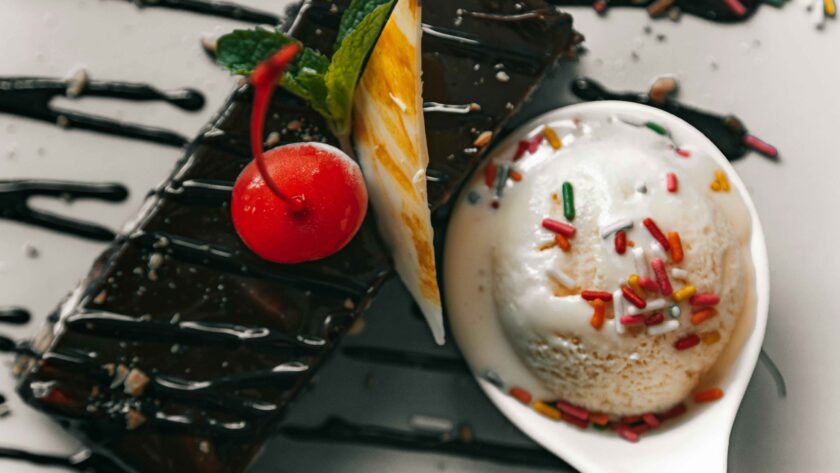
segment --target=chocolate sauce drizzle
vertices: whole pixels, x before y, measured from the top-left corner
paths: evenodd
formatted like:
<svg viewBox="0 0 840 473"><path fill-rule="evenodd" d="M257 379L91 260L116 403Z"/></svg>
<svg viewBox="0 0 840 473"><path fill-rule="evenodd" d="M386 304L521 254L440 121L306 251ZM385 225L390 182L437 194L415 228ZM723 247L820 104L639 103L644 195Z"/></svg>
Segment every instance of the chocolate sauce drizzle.
<svg viewBox="0 0 840 473"><path fill-rule="evenodd" d="M112 119L54 107L50 104L53 98L68 95L68 89L80 85L81 89L73 98L92 97L101 97L140 102L155 101L164 102L186 111L196 111L201 109L205 102L203 95L194 89L181 89L170 91L162 91L149 85L133 83L89 80L76 84L71 80L30 77L2 77L0 81L0 113L7 113L55 124L65 128L76 128L155 143L179 147L186 145L189 141L186 137L171 131L153 127L125 123Z"/></svg>
<svg viewBox="0 0 840 473"><path fill-rule="evenodd" d="M18 449L0 447L0 459L16 460L47 467L56 467L84 473L130 473L130 471L104 455L99 454L88 449L84 449L74 454L67 456L35 453Z"/></svg>
<svg viewBox="0 0 840 473"><path fill-rule="evenodd" d="M761 0L739 0L746 10L743 15L739 15L729 8L724 0L674 0L672 8L676 7L682 12L688 13L712 21L726 23L742 22L750 18L754 13L760 4ZM627 7L646 8L655 2L655 0L606 0L607 8L616 7ZM559 6L593 6L594 0L546 0L551 4Z"/></svg>
<svg viewBox="0 0 840 473"><path fill-rule="evenodd" d="M558 457L540 448L512 445L486 441L443 436L439 434L397 430L383 427L351 423L340 418L329 417L319 427L289 426L281 428L281 433L297 441L327 442L365 445L394 448L410 451L439 453L492 461L512 465L525 465L536 468L558 468L564 471L575 471L572 467Z"/></svg>
<svg viewBox="0 0 840 473"><path fill-rule="evenodd" d="M52 213L33 209L28 205L29 197L52 197L70 200L79 199L91 199L109 202L122 202L128 197L128 190L125 186L115 183L93 183L47 180L12 180L8 181L0 181L0 218L11 220L98 241L112 241L116 234L111 230L93 223L59 216Z"/></svg>
<svg viewBox="0 0 840 473"><path fill-rule="evenodd" d="M214 0L126 0L136 5L141 8L154 7L185 11L195 13L225 18L258 24L277 24L281 21L278 16L271 13L229 2Z"/></svg>
<svg viewBox="0 0 840 473"><path fill-rule="evenodd" d="M31 315L29 311L21 307L0 307L0 324L21 325L27 324L31 319Z"/></svg>
<svg viewBox="0 0 840 473"><path fill-rule="evenodd" d="M668 112L684 120L696 128L712 141L728 160L734 161L745 156L749 149L744 143L744 138L748 135L747 130L740 119L732 115L725 116L687 106L670 97L666 98L664 102L658 103L650 99L648 93L618 92L611 91L592 79L583 77L573 80L571 87L572 92L579 98L586 101L609 100L615 100L631 102L652 106ZM778 158L768 157L768 159L777 160Z"/></svg>

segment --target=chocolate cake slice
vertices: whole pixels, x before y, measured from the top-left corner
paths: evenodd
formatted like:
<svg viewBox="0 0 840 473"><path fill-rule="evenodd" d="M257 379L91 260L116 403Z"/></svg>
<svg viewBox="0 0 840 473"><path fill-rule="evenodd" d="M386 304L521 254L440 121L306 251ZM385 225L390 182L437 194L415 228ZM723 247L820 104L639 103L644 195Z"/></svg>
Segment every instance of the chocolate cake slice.
<svg viewBox="0 0 840 473"><path fill-rule="evenodd" d="M68 296L18 365L20 394L32 405L44 410L128 472L241 472L246 470L267 437L277 430L284 411L392 272L389 256L380 240L371 214L353 241L344 250L324 260L296 265L278 265L257 258L239 240L229 218L228 201L233 180L251 159L248 142L251 90L243 85L188 148L172 175L149 197L139 215L96 262L85 280ZM580 40L571 27L571 18L540 0L509 2L464 0L424 3L424 99L429 102L425 118L430 155L430 205L442 207L481 158L483 150L472 147L480 130L498 131L539 82L546 69ZM279 132L280 143L314 140L336 144L320 116L296 97L279 90L273 101L265 128ZM308 1L302 4L289 32L305 44L330 54L344 2Z"/></svg>

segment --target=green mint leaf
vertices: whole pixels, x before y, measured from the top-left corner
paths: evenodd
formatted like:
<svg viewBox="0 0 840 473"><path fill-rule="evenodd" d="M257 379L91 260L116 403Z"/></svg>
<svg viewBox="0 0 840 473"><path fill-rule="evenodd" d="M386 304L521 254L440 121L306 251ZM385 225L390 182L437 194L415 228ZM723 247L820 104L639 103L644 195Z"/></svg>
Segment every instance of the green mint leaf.
<svg viewBox="0 0 840 473"><path fill-rule="evenodd" d="M338 49L346 36L356 29L361 22L372 12L378 7L391 1L388 0L353 0L343 14L340 22L338 34L334 48Z"/></svg>
<svg viewBox="0 0 840 473"><path fill-rule="evenodd" d="M217 60L223 67L236 74L250 74L258 64L285 45L295 40L281 33L258 28L253 30L238 30L221 37L217 44ZM327 90L324 78L329 65L329 58L310 48L303 48L284 74L280 82L283 87L307 101L316 111L330 118L327 103Z"/></svg>
<svg viewBox="0 0 840 473"><path fill-rule="evenodd" d="M328 91L327 102L333 122L334 131L338 136L349 134L353 95L365 63L389 17L394 4L394 0L389 0L377 6L360 21L353 30L347 34L334 54L325 76L326 85Z"/></svg>
<svg viewBox="0 0 840 473"><path fill-rule="evenodd" d="M285 35L259 28L253 30L237 30L223 36L218 40L216 58L218 63L235 74L248 74L253 71L257 64L293 40Z"/></svg>

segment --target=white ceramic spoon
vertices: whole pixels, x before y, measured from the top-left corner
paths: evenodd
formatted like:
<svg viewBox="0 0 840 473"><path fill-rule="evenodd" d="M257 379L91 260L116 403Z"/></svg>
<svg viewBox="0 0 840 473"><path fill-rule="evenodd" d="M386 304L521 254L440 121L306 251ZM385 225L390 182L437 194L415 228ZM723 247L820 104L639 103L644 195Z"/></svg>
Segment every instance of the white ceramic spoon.
<svg viewBox="0 0 840 473"><path fill-rule="evenodd" d="M755 207L745 186L721 152L701 133L683 120L658 109L626 102L604 101L575 105L556 110L537 118L522 128L530 129L542 123L579 116L606 115L645 117L668 128L675 137L707 152L727 174L733 189L743 198L752 219L752 233L750 247L755 273L755 317L753 326L722 385L725 395L721 400L704 406L691 406L688 413L677 421L665 422L661 428L645 434L638 443L629 443L613 433L601 433L592 429L582 430L567 424L546 419L481 378L477 378L481 386L492 401L513 423L534 440L584 473L675 473L705 473L726 471L730 433L738 409L758 358L765 332L768 313L769 289L768 261L764 236Z"/></svg>

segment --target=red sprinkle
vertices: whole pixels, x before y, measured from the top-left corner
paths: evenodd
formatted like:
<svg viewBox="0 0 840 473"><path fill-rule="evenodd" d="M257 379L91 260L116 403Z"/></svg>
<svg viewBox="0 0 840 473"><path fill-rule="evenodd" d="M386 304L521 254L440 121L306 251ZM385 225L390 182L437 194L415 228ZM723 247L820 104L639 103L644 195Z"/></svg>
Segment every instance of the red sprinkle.
<svg viewBox="0 0 840 473"><path fill-rule="evenodd" d="M640 309L644 309L647 305L645 301L628 286L625 285L621 288L624 298Z"/></svg>
<svg viewBox="0 0 840 473"><path fill-rule="evenodd" d="M645 325L649 326L653 326L658 325L664 322L664 316L662 312L656 312L648 317L645 321Z"/></svg>
<svg viewBox="0 0 840 473"><path fill-rule="evenodd" d="M591 301L597 299L607 302L612 302L612 293L603 291L596 291L586 290L581 292L581 296L584 300Z"/></svg>
<svg viewBox="0 0 840 473"><path fill-rule="evenodd" d="M743 143L747 146L771 158L774 158L778 156L778 150L773 146L752 135L746 134L743 139Z"/></svg>
<svg viewBox="0 0 840 473"><path fill-rule="evenodd" d="M747 12L746 7L738 0L724 0L724 2L733 14L739 17L744 16Z"/></svg>
<svg viewBox="0 0 840 473"><path fill-rule="evenodd" d="M636 315L624 315L620 317L620 323L623 325L639 325L645 323L645 318L641 313Z"/></svg>
<svg viewBox="0 0 840 473"><path fill-rule="evenodd" d="M543 133L540 133L534 137L529 144L528 150L530 154L534 154L538 149L545 137Z"/></svg>
<svg viewBox="0 0 840 473"><path fill-rule="evenodd" d="M666 176L667 190L672 193L677 192L678 186L678 181L677 177L675 173L668 173Z"/></svg>
<svg viewBox="0 0 840 473"><path fill-rule="evenodd" d="M642 419L642 417L638 415L633 415L635 416L627 416L622 418L621 421L624 424L628 426L640 422Z"/></svg>
<svg viewBox="0 0 840 473"><path fill-rule="evenodd" d="M625 254L627 247L627 236L625 230L620 230L615 233L615 251L619 254Z"/></svg>
<svg viewBox="0 0 840 473"><path fill-rule="evenodd" d="M607 8L607 5L606 0L596 0L593 4L593 8L597 13L601 14L605 12Z"/></svg>
<svg viewBox="0 0 840 473"><path fill-rule="evenodd" d="M666 252L670 252L671 248L670 243L664 234L657 225L652 218L646 218L643 222L644 225L648 230L651 234L659 243Z"/></svg>
<svg viewBox="0 0 840 473"><path fill-rule="evenodd" d="M659 258L655 258L650 262L661 293L666 296L670 296L674 291L670 282L664 262Z"/></svg>
<svg viewBox="0 0 840 473"><path fill-rule="evenodd" d="M710 293L703 294L697 294L693 296L689 299L691 306L710 306L717 305L720 301L720 296L716 294Z"/></svg>
<svg viewBox="0 0 840 473"><path fill-rule="evenodd" d="M675 406L671 409L663 413L658 415L661 420L667 420L672 418L677 417L683 414L688 410L685 404L682 403Z"/></svg>
<svg viewBox="0 0 840 473"><path fill-rule="evenodd" d="M555 233L561 234L565 237L570 238L574 237L576 232L576 228L568 224L553 219L547 218L542 221L542 226L546 229Z"/></svg>
<svg viewBox="0 0 840 473"><path fill-rule="evenodd" d="M691 334L676 341L674 345L676 349L681 351L696 346L700 341L700 337L695 334Z"/></svg>
<svg viewBox="0 0 840 473"><path fill-rule="evenodd" d="M517 387L512 387L509 392L510 395L518 400L523 404L528 405L532 399L532 395L527 391L521 388Z"/></svg>
<svg viewBox="0 0 840 473"><path fill-rule="evenodd" d="M528 141L523 140L518 143L518 146L513 158L513 161L517 161L521 159L524 154L529 148L530 144Z"/></svg>
<svg viewBox="0 0 840 473"><path fill-rule="evenodd" d="M497 166L492 163L485 167L485 183L487 187L492 189L495 185L496 178L497 174Z"/></svg>
<svg viewBox="0 0 840 473"><path fill-rule="evenodd" d="M635 432L630 428L624 425L618 424L615 428L617 433L623 438L628 441L633 443L638 442L639 438L639 434Z"/></svg>
<svg viewBox="0 0 840 473"><path fill-rule="evenodd" d="M644 421L648 426L652 428L656 428L660 426L661 422L657 416L651 413L647 413L649 414L644 414L642 417Z"/></svg>
<svg viewBox="0 0 840 473"><path fill-rule="evenodd" d="M575 417L581 420L585 421L589 419L589 412L585 409L571 404L565 401L556 401L556 407L563 412L571 416Z"/></svg>
<svg viewBox="0 0 840 473"><path fill-rule="evenodd" d="M676 152L678 155L684 158L688 158L692 155L691 154L688 150L682 149L677 149Z"/></svg>
<svg viewBox="0 0 840 473"><path fill-rule="evenodd" d="M588 421L586 420L580 419L574 416L570 415L564 415L561 419L582 429L586 429L588 426Z"/></svg>
<svg viewBox="0 0 840 473"><path fill-rule="evenodd" d="M659 291L659 287L657 283L653 279L646 277L639 277L639 285L646 291L655 293Z"/></svg>

